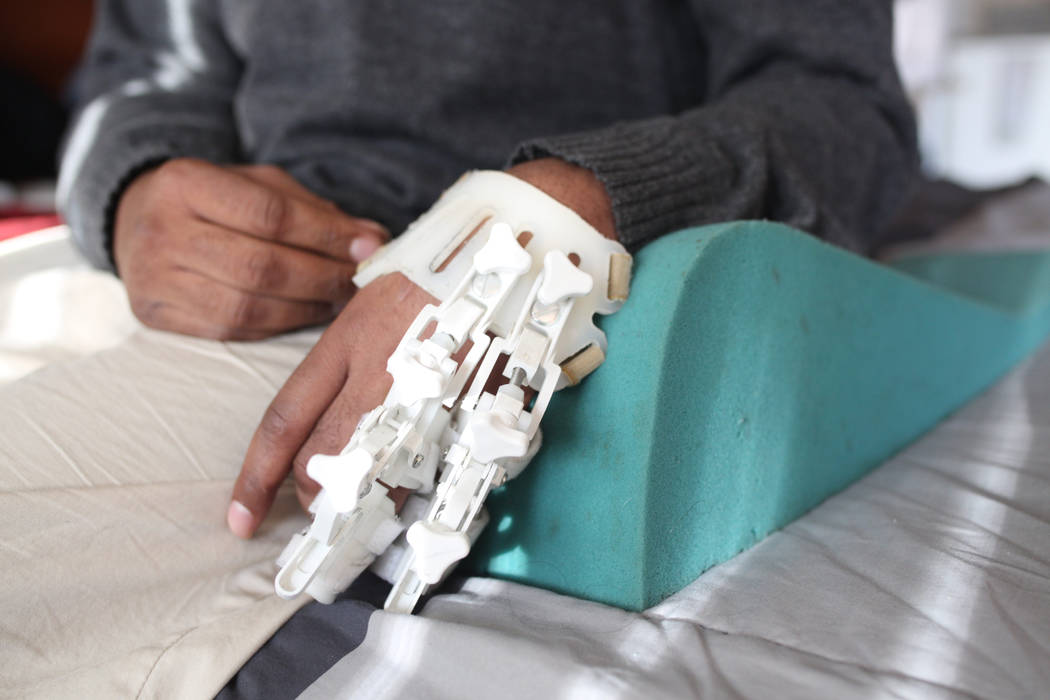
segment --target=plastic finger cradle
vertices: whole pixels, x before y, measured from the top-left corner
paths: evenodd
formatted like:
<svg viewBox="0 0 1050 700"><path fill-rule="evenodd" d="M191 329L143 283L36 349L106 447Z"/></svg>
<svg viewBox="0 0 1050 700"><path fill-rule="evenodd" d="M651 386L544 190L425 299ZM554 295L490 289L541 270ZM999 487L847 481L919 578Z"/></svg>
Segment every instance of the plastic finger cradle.
<svg viewBox="0 0 1050 700"><path fill-rule="evenodd" d="M442 301L421 311L386 364L394 382L383 403L364 416L340 455L315 455L308 461L307 473L323 487L309 508L315 519L307 530L293 538L278 560L277 593L286 599L305 591L321 602L330 602L370 564L393 584L385 609L410 614L422 594L465 557L487 519L482 506L490 491L520 473L540 445L540 422L556 389L578 382L605 360L606 338L593 323L594 313L610 314L620 308L628 293L631 258L620 244L603 237L572 211L528 184L502 172L477 172L466 175L400 238L380 251L354 279L359 287L388 272L400 271ZM416 491L398 516L388 493L398 486Z"/></svg>

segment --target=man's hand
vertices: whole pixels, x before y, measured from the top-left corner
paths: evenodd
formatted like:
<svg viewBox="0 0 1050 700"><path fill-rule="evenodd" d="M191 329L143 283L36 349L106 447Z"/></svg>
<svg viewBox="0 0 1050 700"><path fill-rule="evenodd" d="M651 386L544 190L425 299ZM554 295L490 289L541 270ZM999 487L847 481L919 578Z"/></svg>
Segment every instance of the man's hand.
<svg viewBox="0 0 1050 700"><path fill-rule="evenodd" d="M277 490L289 471L293 472L300 502L307 507L320 487L306 475L306 462L315 453L336 454L346 444L361 415L381 404L393 381L386 371L386 361L424 305L439 302L400 273L383 276L358 292L285 384L267 410L251 442L235 487L226 520L232 532L241 537L251 537L269 510ZM573 209L606 237L615 238L611 206L604 188L589 170L555 159L544 159L520 165L507 171L532 184Z"/></svg>
<svg viewBox="0 0 1050 700"><path fill-rule="evenodd" d="M508 169L507 173L515 176L531 184L574 211L606 238L617 239L612 203L606 189L591 171L557 158L544 158L521 163Z"/></svg>
<svg viewBox="0 0 1050 700"><path fill-rule="evenodd" d="M133 312L146 326L214 339L255 339L332 319L354 293L351 279L357 263L370 255L389 235L379 223L344 215L335 205L309 192L282 170L273 166L219 166L195 159L175 159L136 178L124 192L116 213L113 248L117 268L126 286Z"/></svg>
<svg viewBox="0 0 1050 700"><path fill-rule="evenodd" d="M320 488L306 473L307 460L316 453L337 454L347 442L361 415L382 403L393 381L386 371L386 362L423 306L438 301L398 272L381 277L358 292L287 381L268 408L252 439L240 474L236 482L227 518L230 529L239 536L248 537L253 534L270 508L278 488L290 469L293 473L300 502L305 509Z"/></svg>

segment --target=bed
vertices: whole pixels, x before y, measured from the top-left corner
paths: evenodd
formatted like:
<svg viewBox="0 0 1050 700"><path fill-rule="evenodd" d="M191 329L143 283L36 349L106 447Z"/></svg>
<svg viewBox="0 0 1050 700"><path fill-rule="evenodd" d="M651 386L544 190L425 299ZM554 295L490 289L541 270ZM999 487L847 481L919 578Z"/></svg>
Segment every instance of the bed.
<svg viewBox="0 0 1050 700"><path fill-rule="evenodd" d="M1041 697L1050 692L1050 346L1046 348L875 471L748 551L708 571L672 597L637 614L493 578L454 578L410 618L376 611L384 585L367 577L330 607L278 600L272 594L273 557L304 520L288 491L281 495L276 519L247 545L225 534L221 515L239 459L265 402L316 338L314 330L261 344L212 343L138 329L111 280L80 267L62 231L49 233L46 270L0 249L0 294L12 319L20 307L11 290L41 272L64 277L85 272L109 302L91 302L73 318L101 318L93 345L37 338L36 346L15 347L23 332L0 335L6 378L44 367L0 392L0 499L1 587L12 594L0 597L0 696L5 697L404 697ZM204 411L187 386L213 399ZM78 396L91 394L91 412Z"/></svg>

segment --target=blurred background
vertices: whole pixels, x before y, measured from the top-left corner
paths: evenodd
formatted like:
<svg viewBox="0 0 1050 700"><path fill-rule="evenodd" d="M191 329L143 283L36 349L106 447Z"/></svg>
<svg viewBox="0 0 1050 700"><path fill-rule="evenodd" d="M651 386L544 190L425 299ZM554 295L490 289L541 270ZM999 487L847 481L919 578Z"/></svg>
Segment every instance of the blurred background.
<svg viewBox="0 0 1050 700"><path fill-rule="evenodd" d="M92 0L35 0L31 2L8 1L0 3L0 159L0 240L47 225L53 219L25 217L45 217L54 211L54 185L58 143L67 120L67 91L70 79L89 30L92 8Z"/></svg>
<svg viewBox="0 0 1050 700"><path fill-rule="evenodd" d="M925 169L930 176L947 178L974 187L1000 187L1035 174L1050 180L1050 2L1046 0L897 0L897 53L900 70L918 112Z"/></svg>

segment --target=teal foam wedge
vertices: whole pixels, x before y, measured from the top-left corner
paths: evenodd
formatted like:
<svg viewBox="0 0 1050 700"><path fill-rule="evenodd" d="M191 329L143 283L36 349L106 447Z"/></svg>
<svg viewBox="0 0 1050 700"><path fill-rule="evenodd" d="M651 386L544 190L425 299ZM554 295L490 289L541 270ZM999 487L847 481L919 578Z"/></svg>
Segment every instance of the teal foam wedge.
<svg viewBox="0 0 1050 700"><path fill-rule="evenodd" d="M1006 372L1040 343L1050 329L1050 255L943 255L904 261L896 270L843 251L785 226L762 222L741 222L679 231L648 246L637 255L631 298L620 312L603 320L611 344L606 363L579 386L557 394L544 421L545 448L518 479L489 496L491 521L465 567L472 570L634 610L647 608L801 515L887 459Z"/></svg>

